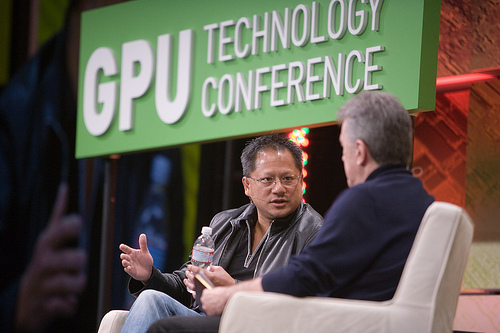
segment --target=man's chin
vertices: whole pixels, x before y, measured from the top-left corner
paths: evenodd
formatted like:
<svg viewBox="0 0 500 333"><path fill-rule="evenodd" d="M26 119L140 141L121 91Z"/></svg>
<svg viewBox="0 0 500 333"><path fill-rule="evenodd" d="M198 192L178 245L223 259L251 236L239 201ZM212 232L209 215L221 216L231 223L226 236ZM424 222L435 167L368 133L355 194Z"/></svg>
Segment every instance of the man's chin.
<svg viewBox="0 0 500 333"><path fill-rule="evenodd" d="M283 206L285 207L275 208L270 211L270 212L274 219L282 219L287 217L293 213L295 211L288 206Z"/></svg>

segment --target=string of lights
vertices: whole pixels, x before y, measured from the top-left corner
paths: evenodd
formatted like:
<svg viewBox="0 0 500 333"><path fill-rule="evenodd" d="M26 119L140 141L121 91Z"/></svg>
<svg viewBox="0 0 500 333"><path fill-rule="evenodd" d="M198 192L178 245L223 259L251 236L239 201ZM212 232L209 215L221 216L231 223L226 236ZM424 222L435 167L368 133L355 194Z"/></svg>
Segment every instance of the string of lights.
<svg viewBox="0 0 500 333"><path fill-rule="evenodd" d="M309 132L309 128L299 128L301 129L296 129L292 131L288 134L289 139L298 145L303 151L303 166L304 164L303 171L303 195L305 195L307 186L305 179L307 177L308 173L306 167L308 163L308 154L303 149L309 145L309 138L308 140L307 135Z"/></svg>

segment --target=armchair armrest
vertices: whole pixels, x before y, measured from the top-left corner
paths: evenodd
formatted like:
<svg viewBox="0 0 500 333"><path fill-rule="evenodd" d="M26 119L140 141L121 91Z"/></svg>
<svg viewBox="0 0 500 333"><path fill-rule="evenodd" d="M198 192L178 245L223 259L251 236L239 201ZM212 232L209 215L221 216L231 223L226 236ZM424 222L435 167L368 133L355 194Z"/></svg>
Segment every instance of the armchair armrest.
<svg viewBox="0 0 500 333"><path fill-rule="evenodd" d="M393 301L378 302L328 298L310 297L300 298L287 295L266 292L262 293L238 292L228 302L223 313L219 329L219 333L240 332L329 332L337 331L342 332L348 331L365 332L387 332L392 325L388 311L388 305ZM412 323L406 323L404 331L412 327Z"/></svg>
<svg viewBox="0 0 500 333"><path fill-rule="evenodd" d="M122 327L128 315L128 311L122 310L112 310L105 314L101 321L99 328L98 333L120 333Z"/></svg>

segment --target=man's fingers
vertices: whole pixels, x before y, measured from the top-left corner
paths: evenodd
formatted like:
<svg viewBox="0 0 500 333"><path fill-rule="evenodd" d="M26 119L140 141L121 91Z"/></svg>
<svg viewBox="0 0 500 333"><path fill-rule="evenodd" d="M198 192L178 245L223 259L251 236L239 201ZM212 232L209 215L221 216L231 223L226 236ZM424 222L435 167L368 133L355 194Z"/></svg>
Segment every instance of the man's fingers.
<svg viewBox="0 0 500 333"><path fill-rule="evenodd" d="M70 244L76 241L81 230L83 226L83 222L81 216L75 214L63 216L58 218L58 223L54 223L51 228L48 229L46 235L48 242L52 248L56 249L66 247ZM53 227L56 225L57 224L57 227Z"/></svg>
<svg viewBox="0 0 500 333"><path fill-rule="evenodd" d="M189 271L186 271L185 274L187 279L186 280L192 284L194 287L194 278L195 280L194 274ZM187 286L190 287L192 290L191 286Z"/></svg>
<svg viewBox="0 0 500 333"><path fill-rule="evenodd" d="M202 268L199 267L194 265L189 265L188 264L187 269L194 274L198 273Z"/></svg>
<svg viewBox="0 0 500 333"><path fill-rule="evenodd" d="M77 309L78 304L78 300L76 296L72 295L68 295L66 296L60 296L52 297L46 301L44 306L45 310L48 316L60 315L67 316L73 315Z"/></svg>
<svg viewBox="0 0 500 333"><path fill-rule="evenodd" d="M147 238L145 234L141 234L139 237L139 245L141 252L145 253L149 252L148 248L147 247Z"/></svg>
<svg viewBox="0 0 500 333"><path fill-rule="evenodd" d="M125 253L121 253L120 256L120 258L123 262L123 260L130 261L131 259L130 255L129 255Z"/></svg>
<svg viewBox="0 0 500 333"><path fill-rule="evenodd" d="M83 249L77 249L68 248L48 253L46 255L40 263L38 267L42 274L46 276L48 275L67 274L75 274L83 271L86 266L87 262L87 255Z"/></svg>
<svg viewBox="0 0 500 333"><path fill-rule="evenodd" d="M60 183L57 195L50 218L48 223L48 227L44 233L43 239L49 246L55 249L74 245L83 226L82 217L76 214L66 215L69 187L68 189L68 184L63 182L64 183Z"/></svg>
<svg viewBox="0 0 500 333"><path fill-rule="evenodd" d="M71 295L77 296L81 294L86 286L87 280L85 274L81 273L77 274L69 274L59 273L45 279L41 286L43 290L46 295L59 296L65 297Z"/></svg>
<svg viewBox="0 0 500 333"><path fill-rule="evenodd" d="M123 244L123 243L119 245L119 249L124 253L126 254L130 254L131 253L133 249L129 246L125 244Z"/></svg>
<svg viewBox="0 0 500 333"><path fill-rule="evenodd" d="M195 286L193 282L187 278L183 279L183 282L189 289L194 290Z"/></svg>
<svg viewBox="0 0 500 333"><path fill-rule="evenodd" d="M183 282L188 289L192 291L193 297L194 298L196 298L195 293L195 289L196 289L195 285L191 281L186 278L182 280L184 281Z"/></svg>
<svg viewBox="0 0 500 333"><path fill-rule="evenodd" d="M126 259L122 259L122 265L125 269L126 268L131 266L130 261Z"/></svg>
<svg viewBox="0 0 500 333"><path fill-rule="evenodd" d="M128 274L132 276L134 272L133 268L129 265L125 266L124 267L124 271Z"/></svg>
<svg viewBox="0 0 500 333"><path fill-rule="evenodd" d="M69 188L67 182L63 182L59 184L58 192L56 198L51 215L49 222L49 226L56 224L59 220L65 213L67 208L68 194Z"/></svg>

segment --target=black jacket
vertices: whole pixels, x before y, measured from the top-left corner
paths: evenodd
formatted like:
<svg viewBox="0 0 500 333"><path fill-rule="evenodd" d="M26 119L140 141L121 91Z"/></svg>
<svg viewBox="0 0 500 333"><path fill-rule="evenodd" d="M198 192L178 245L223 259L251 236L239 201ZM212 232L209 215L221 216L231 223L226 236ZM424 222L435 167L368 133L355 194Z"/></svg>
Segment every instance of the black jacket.
<svg viewBox="0 0 500 333"><path fill-rule="evenodd" d="M265 236L264 243L253 276L261 276L273 270L287 265L291 256L300 253L305 246L310 243L322 225L323 219L310 205L302 203L297 210L287 218L274 220ZM226 269L236 249L236 242L232 242L240 231L246 227L246 223L255 224L256 209L254 204L248 204L236 209L226 210L215 215L210 224L215 244L215 250L213 263ZM187 306L192 306L193 298L187 291L183 281L189 261L178 270L171 273L162 273L154 267L151 279L145 286L139 281L131 279L129 285L129 292L137 297L144 289L155 289L166 293Z"/></svg>

